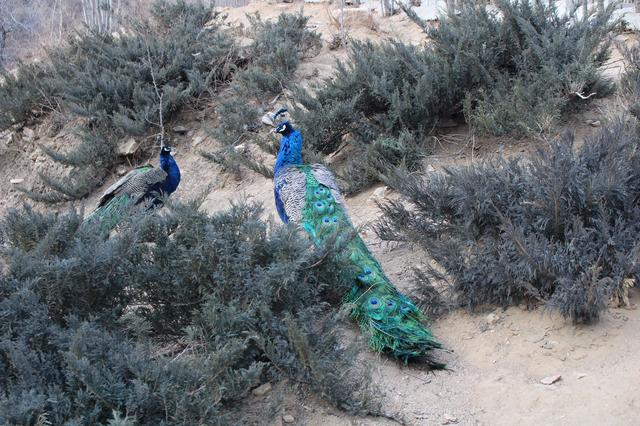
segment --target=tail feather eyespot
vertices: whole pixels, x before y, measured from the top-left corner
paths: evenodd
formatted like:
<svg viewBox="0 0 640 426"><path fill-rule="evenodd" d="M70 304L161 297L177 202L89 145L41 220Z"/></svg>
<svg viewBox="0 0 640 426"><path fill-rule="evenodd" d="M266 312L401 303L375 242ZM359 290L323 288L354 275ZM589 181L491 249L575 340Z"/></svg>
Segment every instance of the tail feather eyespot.
<svg viewBox="0 0 640 426"><path fill-rule="evenodd" d="M359 274L357 278L358 278L358 280L362 282L367 283L370 281L370 276L368 275L363 274Z"/></svg>

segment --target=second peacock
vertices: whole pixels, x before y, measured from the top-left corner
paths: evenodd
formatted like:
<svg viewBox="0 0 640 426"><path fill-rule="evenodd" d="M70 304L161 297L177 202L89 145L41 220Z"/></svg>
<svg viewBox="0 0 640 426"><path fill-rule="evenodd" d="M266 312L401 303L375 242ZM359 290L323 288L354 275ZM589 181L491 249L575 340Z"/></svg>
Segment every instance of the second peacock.
<svg viewBox="0 0 640 426"><path fill-rule="evenodd" d="M181 176L179 167L171 154L171 149L163 145L160 152L160 168L155 168L149 164L138 167L132 170L107 189L100 199L96 208L84 219L84 223L96 227L102 232L109 232L117 226L136 206L147 210L154 207L160 207L163 203L163 198L167 197L175 191L179 185Z"/></svg>
<svg viewBox="0 0 640 426"><path fill-rule="evenodd" d="M445 368L444 364L433 357L432 350L443 347L423 324L424 316L408 297L399 292L386 275L378 262L355 231L348 216L345 204L333 175L327 168L319 164L302 164L302 135L287 120L278 124L274 131L282 136L274 170L274 192L277 211L284 223L298 223L317 245L323 245L330 237L347 241L345 251L349 268L348 273L353 275L353 285L343 301L352 305L352 315L362 328L370 337L370 345L374 350L388 354L405 362L412 360L422 360L433 368ZM286 111L282 108L273 118Z"/></svg>

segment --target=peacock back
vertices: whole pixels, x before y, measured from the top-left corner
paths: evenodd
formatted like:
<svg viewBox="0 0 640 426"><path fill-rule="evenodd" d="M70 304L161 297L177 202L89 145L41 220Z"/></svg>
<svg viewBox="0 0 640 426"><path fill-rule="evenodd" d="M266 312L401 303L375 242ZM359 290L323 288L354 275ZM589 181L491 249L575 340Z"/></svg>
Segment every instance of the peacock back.
<svg viewBox="0 0 640 426"><path fill-rule="evenodd" d="M84 219L84 223L99 227L101 231L109 231L118 225L134 206L138 205L147 199L155 196L159 197L159 185L166 179L167 173L163 170L148 164L133 169L107 189L103 194L99 200L96 208ZM158 193L154 196L154 191Z"/></svg>

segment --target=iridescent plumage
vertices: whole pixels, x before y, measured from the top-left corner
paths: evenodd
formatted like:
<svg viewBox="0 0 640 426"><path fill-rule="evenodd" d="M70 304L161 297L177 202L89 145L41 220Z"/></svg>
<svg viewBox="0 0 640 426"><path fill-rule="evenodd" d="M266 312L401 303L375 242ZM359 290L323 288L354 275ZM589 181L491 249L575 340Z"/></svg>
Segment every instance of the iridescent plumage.
<svg viewBox="0 0 640 426"><path fill-rule="evenodd" d="M302 135L286 121L275 130L283 135L274 173L274 192L278 213L285 223L298 223L309 235L317 245L321 245L330 237L347 242L345 251L350 269L347 273L353 275L353 286L343 301L352 305L352 315L370 337L370 346L377 351L387 353L406 362L411 359L421 359L434 368L445 368L443 364L432 357L431 349L442 347L423 324L424 317L417 307L404 295L399 292L384 273L380 265L354 230L335 179L329 170L321 165L303 165L301 155Z"/></svg>
<svg viewBox="0 0 640 426"><path fill-rule="evenodd" d="M105 191L94 210L84 219L84 223L99 227L100 231L107 232L114 228L135 208L147 209L162 205L163 198L174 192L179 184L180 180L180 171L178 165L170 154L170 149L162 148L160 156L160 168L155 168L150 164L138 167L129 172Z"/></svg>

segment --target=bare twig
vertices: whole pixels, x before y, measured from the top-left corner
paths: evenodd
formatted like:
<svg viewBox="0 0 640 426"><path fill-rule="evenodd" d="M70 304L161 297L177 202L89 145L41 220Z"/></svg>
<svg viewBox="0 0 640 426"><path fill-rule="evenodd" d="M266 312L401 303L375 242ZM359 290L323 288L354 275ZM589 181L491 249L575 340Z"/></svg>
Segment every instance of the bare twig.
<svg viewBox="0 0 640 426"><path fill-rule="evenodd" d="M164 138L165 132L163 121L163 93L161 93L158 87L157 82L155 76L153 64L151 58L150 48L147 43L146 47L147 51L147 56L149 63L149 67L150 71L155 92L159 100L159 104L158 111L159 117L160 139L161 147L165 146Z"/></svg>

